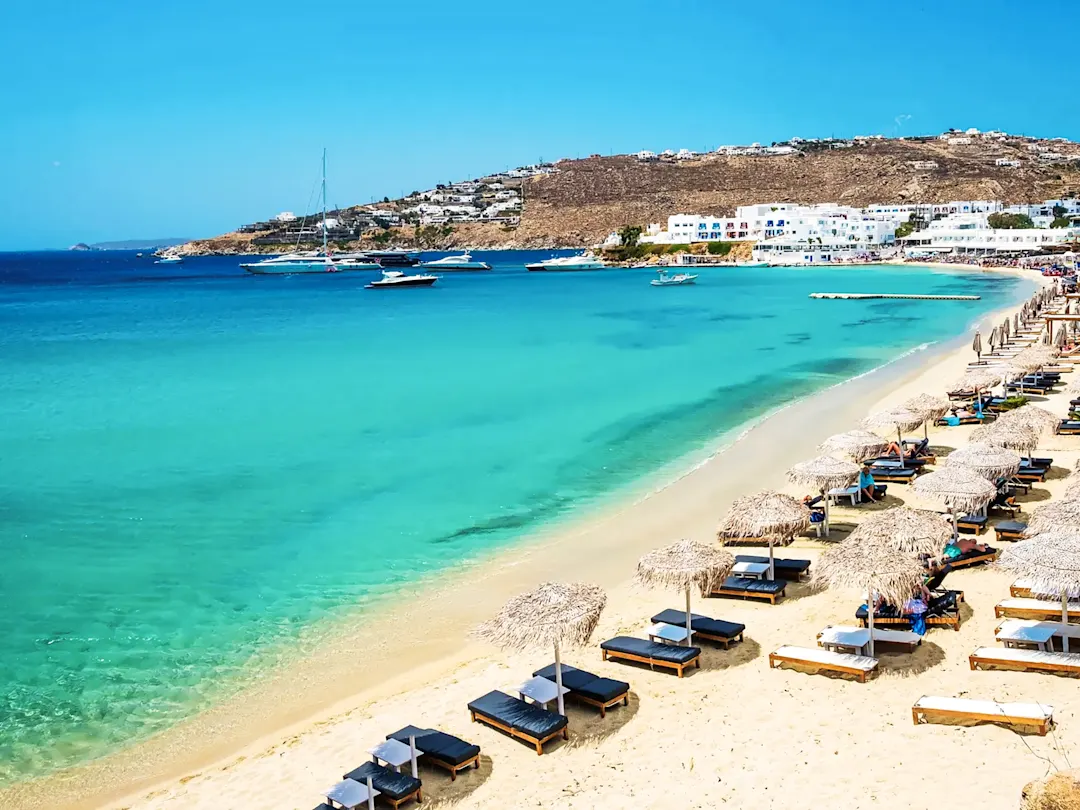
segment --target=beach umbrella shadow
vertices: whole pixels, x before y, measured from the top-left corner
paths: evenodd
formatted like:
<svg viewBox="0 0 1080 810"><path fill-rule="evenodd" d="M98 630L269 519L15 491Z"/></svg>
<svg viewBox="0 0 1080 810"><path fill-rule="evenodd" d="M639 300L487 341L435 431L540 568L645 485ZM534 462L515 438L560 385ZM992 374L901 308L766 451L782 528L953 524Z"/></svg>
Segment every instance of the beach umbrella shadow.
<svg viewBox="0 0 1080 810"><path fill-rule="evenodd" d="M761 645L753 639L744 636L743 641L736 643L726 650L715 648L703 648L702 659L702 669L709 671L719 671L729 669L749 663L761 656Z"/></svg>
<svg viewBox="0 0 1080 810"><path fill-rule="evenodd" d="M620 704L608 709L605 717L601 718L596 708L573 705L567 707L567 715L570 725L570 736L568 741L559 741L558 745L552 747L552 751L559 749L572 749L594 747L615 734L632 721L640 709L641 703L637 694L631 690L626 705Z"/></svg>
<svg viewBox="0 0 1080 810"><path fill-rule="evenodd" d="M945 651L937 644L925 640L913 652L893 652L887 649L878 651L879 667L880 674L892 677L914 677L942 664L946 659Z"/></svg>

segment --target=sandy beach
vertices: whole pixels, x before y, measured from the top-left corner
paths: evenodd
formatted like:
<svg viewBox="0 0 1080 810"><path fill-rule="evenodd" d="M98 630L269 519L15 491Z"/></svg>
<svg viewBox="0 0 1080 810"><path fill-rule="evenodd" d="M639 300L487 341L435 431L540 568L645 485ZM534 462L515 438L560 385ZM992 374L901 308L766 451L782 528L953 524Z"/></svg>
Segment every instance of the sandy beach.
<svg viewBox="0 0 1080 810"><path fill-rule="evenodd" d="M644 590L631 581L638 556L682 537L715 543L716 523L734 497L767 487L804 496L783 478L792 463L814 456L825 436L855 427L862 416L923 392L940 395L973 358L966 338L952 346L918 353L773 414L709 461L664 487L640 489L633 497L497 555L416 586L415 592L384 601L379 617L312 649L305 661L208 713L99 762L0 792L0 807L257 808L314 808L325 789L368 758L365 751L405 724L438 728L482 746L481 766L452 782L441 772L423 769L425 805L488 808L558 805L565 807L790 807L795 796L810 806L917 807L979 804L991 810L1017 807L1021 786L1053 767L1068 767L1069 750L1080 738L1070 702L1076 684L1068 678L1017 672L972 672L966 656L976 647L993 644L994 604L1008 595L1009 576L983 566L950 573L948 586L966 593L961 630L933 629L915 654L883 654L880 675L865 684L789 670L768 670L768 652L783 644L811 645L826 624L853 623L859 594L839 591L812 592L796 583L778 605L719 599L695 602L697 611L747 625L746 639L728 651L705 645L701 668L685 678L602 661L597 642L618 634L643 635L649 615L680 604L680 594ZM546 580L592 581L608 590L609 603L590 646L564 654L564 662L632 684L631 705L611 710L603 721L595 711L569 704L570 738L537 757L533 749L470 720L465 704L493 689L508 691L550 660L550 651L508 654L468 638L468 631L510 596ZM1046 737L1023 736L1002 727L913 726L910 706L923 694L1048 703L1055 707L1056 732ZM1057 435L1039 447L1055 461L1050 480L1018 498L1026 511L1058 493L1080 454L1080 438ZM885 505L834 509L835 541L872 510L901 504L928 507L904 486L891 484ZM939 456L964 443L971 427L931 429L931 443ZM779 554L815 560L829 542L803 537ZM1057 393L1039 404L1064 416L1068 397ZM982 323L997 323L1005 314L996 312Z"/></svg>

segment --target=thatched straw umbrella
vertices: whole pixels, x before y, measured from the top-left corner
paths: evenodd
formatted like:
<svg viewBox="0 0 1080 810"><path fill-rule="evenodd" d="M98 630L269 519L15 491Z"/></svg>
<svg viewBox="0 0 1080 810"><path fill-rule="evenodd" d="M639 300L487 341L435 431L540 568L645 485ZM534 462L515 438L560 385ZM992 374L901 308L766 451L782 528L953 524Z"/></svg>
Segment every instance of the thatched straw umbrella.
<svg viewBox="0 0 1080 810"><path fill-rule="evenodd" d="M870 640L869 644L870 656L874 655L873 626L876 599L879 595L889 604L903 606L923 580L924 567L913 555L899 551L883 543L860 541L851 536L835 546L824 551L815 566L814 583L828 587L866 589Z"/></svg>
<svg viewBox="0 0 1080 810"><path fill-rule="evenodd" d="M1063 322L1057 331L1055 335L1053 344L1056 348L1061 349L1068 343L1067 325Z"/></svg>
<svg viewBox="0 0 1080 810"><path fill-rule="evenodd" d="M1001 327L1004 340L1006 344L1010 342L1011 333L1010 322L1008 318L1006 317Z"/></svg>
<svg viewBox="0 0 1080 810"><path fill-rule="evenodd" d="M995 350L1002 342L999 329L996 325L991 330L988 340L990 350L990 354L993 354Z"/></svg>
<svg viewBox="0 0 1080 810"><path fill-rule="evenodd" d="M1010 425L1017 425L1031 429L1038 436L1045 433L1056 433L1060 423L1059 417L1047 410L1038 406L1027 404L1006 412L999 417L998 422Z"/></svg>
<svg viewBox="0 0 1080 810"><path fill-rule="evenodd" d="M1021 464L1021 456L1011 449L979 442L973 442L950 453L944 460L944 467L960 466L976 473L993 482L1002 477L1011 477L1017 473Z"/></svg>
<svg viewBox="0 0 1080 810"><path fill-rule="evenodd" d="M1062 609L1062 624L1068 624L1068 598L1080 596L1080 530L1057 530L1039 534L1036 538L1017 543L1003 550L997 562L997 566L1030 582L1031 590L1038 595L1049 596L1060 596ZM1063 637L1063 650L1069 653L1069 639L1067 633Z"/></svg>
<svg viewBox="0 0 1080 810"><path fill-rule="evenodd" d="M770 562L769 579L774 579L774 543L778 540L787 540L810 527L810 511L806 505L791 496L771 491L763 491L753 495L736 498L718 529L718 537L722 543L729 539L750 537L754 538L761 537L768 541Z"/></svg>
<svg viewBox="0 0 1080 810"><path fill-rule="evenodd" d="M912 485L914 492L942 503L949 511L952 520L954 538L958 536L957 521L957 510L966 514L982 508L993 500L997 492L996 487L987 481L983 476L958 466L951 466L929 474L917 477Z"/></svg>
<svg viewBox="0 0 1080 810"><path fill-rule="evenodd" d="M923 393L909 399L903 403L902 408L911 412L919 414L923 417L924 438L928 438L927 425L942 417L951 407L951 403L946 399Z"/></svg>
<svg viewBox="0 0 1080 810"><path fill-rule="evenodd" d="M954 390L965 391L969 388L975 391L981 409L981 398L982 392L989 392L995 386L1002 383L1004 379L1004 373L1003 369L987 366L976 369L972 369L965 373L954 385Z"/></svg>
<svg viewBox="0 0 1080 810"><path fill-rule="evenodd" d="M901 407L897 407L876 413L864 419L862 425L868 429L896 429L898 438L897 443L902 446L902 432L913 429L924 423L925 419L922 414Z"/></svg>
<svg viewBox="0 0 1080 810"><path fill-rule="evenodd" d="M650 552L639 559L636 572L637 580L648 587L658 587L685 590L686 606L686 646L692 646L691 588L696 587L700 590L710 587L713 583L724 580L730 573L735 563L734 557L724 550L690 540L682 540L669 546Z"/></svg>
<svg viewBox="0 0 1080 810"><path fill-rule="evenodd" d="M1080 500L1080 478L1072 478L1066 485L1061 496L1061 500L1068 501L1075 501Z"/></svg>
<svg viewBox="0 0 1080 810"><path fill-rule="evenodd" d="M1080 532L1080 500L1063 500L1049 502L1033 509L1028 519L1027 528L1023 533L1028 537L1033 537L1044 532L1055 530L1067 530Z"/></svg>
<svg viewBox="0 0 1080 810"><path fill-rule="evenodd" d="M819 491L823 495L825 513L824 530L825 535L829 536L829 502L828 491L836 487L847 487L859 476L860 469L858 465L849 461L838 460L829 456L820 456L811 460L794 465L787 473L788 479L794 483L807 486Z"/></svg>
<svg viewBox="0 0 1080 810"><path fill-rule="evenodd" d="M977 427L972 432L970 437L972 441L1008 448L1029 456L1038 444L1038 434L1030 428L1022 424L999 420L995 422Z"/></svg>
<svg viewBox="0 0 1080 810"><path fill-rule="evenodd" d="M903 553L939 555L953 534L949 526L938 513L906 507L894 507L867 517L851 533L847 539L853 542L866 542L884 545Z"/></svg>
<svg viewBox="0 0 1080 810"><path fill-rule="evenodd" d="M597 626L601 614L606 604L606 594L599 586L580 583L544 583L534 590L519 595L509 600L495 616L475 629L474 634L498 646L518 650L539 646L554 645L554 650L559 714L565 714L563 696L560 651L561 646L582 646L586 644Z"/></svg>
<svg viewBox="0 0 1080 810"><path fill-rule="evenodd" d="M1017 336L1020 330L1019 321L1019 313L1014 313L1012 324L1012 334Z"/></svg>
<svg viewBox="0 0 1080 810"><path fill-rule="evenodd" d="M977 355L977 362L981 362L982 343L980 331L976 330L972 345L972 349Z"/></svg>
<svg viewBox="0 0 1080 810"><path fill-rule="evenodd" d="M857 462L879 455L888 447L889 442L876 434L861 430L855 430L831 436L820 445L820 449L830 453L843 455Z"/></svg>

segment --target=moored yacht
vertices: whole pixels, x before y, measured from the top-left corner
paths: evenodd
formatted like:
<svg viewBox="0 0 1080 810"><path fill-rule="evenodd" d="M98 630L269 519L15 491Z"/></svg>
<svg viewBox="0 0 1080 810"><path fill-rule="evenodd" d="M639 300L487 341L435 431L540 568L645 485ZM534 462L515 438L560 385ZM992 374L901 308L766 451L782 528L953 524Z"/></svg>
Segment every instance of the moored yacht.
<svg viewBox="0 0 1080 810"><path fill-rule="evenodd" d="M333 260L338 270L378 270L381 266L376 262L366 253L344 253L333 256Z"/></svg>
<svg viewBox="0 0 1080 810"><path fill-rule="evenodd" d="M422 275L407 275L400 271L383 270L381 279L364 285L366 289L382 289L431 286L438 280L438 276L426 274Z"/></svg>
<svg viewBox="0 0 1080 810"><path fill-rule="evenodd" d="M426 262L421 262L418 266L422 268L426 268L448 270L491 270L490 265L485 262L479 261L473 261L470 253L467 251L460 255L453 255L444 257L440 259Z"/></svg>
<svg viewBox="0 0 1080 810"><path fill-rule="evenodd" d="M524 265L528 271L578 271L603 269L607 267L605 263L590 252L587 252L579 255L553 258Z"/></svg>
<svg viewBox="0 0 1080 810"><path fill-rule="evenodd" d="M154 263L156 264L175 264L183 262L183 257L178 253L172 250L165 250ZM143 254L137 254L140 256Z"/></svg>
<svg viewBox="0 0 1080 810"><path fill-rule="evenodd" d="M393 266L401 266L410 267L418 264L420 260L419 255L416 251L400 250L383 250L379 251L369 251L366 255L371 259L378 262L382 267Z"/></svg>
<svg viewBox="0 0 1080 810"><path fill-rule="evenodd" d="M248 272L255 274L285 274L335 272L339 269L332 258L318 251L305 251L285 254L254 262L239 265Z"/></svg>

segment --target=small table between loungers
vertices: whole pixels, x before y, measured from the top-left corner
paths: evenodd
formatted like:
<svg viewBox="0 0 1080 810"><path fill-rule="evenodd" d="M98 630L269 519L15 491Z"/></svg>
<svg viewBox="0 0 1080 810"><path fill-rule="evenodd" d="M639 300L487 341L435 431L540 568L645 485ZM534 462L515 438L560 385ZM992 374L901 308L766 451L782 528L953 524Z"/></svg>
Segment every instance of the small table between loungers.
<svg viewBox="0 0 1080 810"><path fill-rule="evenodd" d="M740 562L738 560L732 569L732 574L739 577L745 577L760 580L766 580L771 567L767 562L765 563L744 561Z"/></svg>
<svg viewBox="0 0 1080 810"><path fill-rule="evenodd" d="M549 704L557 700L560 693L558 685L553 681L538 676L534 676L524 683L518 686L516 690L522 700L528 698L547 711ZM561 690L561 694L565 696L570 690L563 686Z"/></svg>

